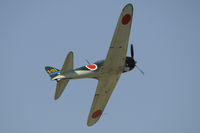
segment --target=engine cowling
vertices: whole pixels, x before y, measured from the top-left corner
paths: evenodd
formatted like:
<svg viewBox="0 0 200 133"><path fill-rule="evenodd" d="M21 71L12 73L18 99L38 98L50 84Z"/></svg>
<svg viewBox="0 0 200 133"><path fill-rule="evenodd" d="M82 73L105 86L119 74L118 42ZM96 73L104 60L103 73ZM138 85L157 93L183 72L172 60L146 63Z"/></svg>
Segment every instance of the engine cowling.
<svg viewBox="0 0 200 133"><path fill-rule="evenodd" d="M128 57L127 55L125 63L124 70L123 72L127 72L132 70L136 65L136 61L131 57Z"/></svg>

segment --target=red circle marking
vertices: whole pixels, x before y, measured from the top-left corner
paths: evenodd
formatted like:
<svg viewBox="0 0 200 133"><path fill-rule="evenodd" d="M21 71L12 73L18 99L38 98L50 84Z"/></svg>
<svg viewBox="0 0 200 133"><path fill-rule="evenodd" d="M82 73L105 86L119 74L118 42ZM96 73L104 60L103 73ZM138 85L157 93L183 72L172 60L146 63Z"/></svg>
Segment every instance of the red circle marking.
<svg viewBox="0 0 200 133"><path fill-rule="evenodd" d="M97 69L97 65L95 64L90 64L85 66L87 67L87 68L91 70L96 70Z"/></svg>
<svg viewBox="0 0 200 133"><path fill-rule="evenodd" d="M93 120L94 119L98 117L102 114L102 110L96 110L92 115Z"/></svg>
<svg viewBox="0 0 200 133"><path fill-rule="evenodd" d="M122 20L122 24L125 25L129 23L131 19L131 15L129 14L125 14L127 15L123 16Z"/></svg>

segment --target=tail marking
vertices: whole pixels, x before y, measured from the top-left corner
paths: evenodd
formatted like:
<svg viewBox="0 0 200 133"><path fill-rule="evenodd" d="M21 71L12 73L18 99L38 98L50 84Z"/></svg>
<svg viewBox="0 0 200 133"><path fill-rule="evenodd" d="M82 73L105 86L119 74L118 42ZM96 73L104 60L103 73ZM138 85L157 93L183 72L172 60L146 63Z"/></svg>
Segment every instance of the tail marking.
<svg viewBox="0 0 200 133"><path fill-rule="evenodd" d="M47 70L47 71L50 76L56 74L60 73L60 70L58 70L54 68L53 68L49 70Z"/></svg>

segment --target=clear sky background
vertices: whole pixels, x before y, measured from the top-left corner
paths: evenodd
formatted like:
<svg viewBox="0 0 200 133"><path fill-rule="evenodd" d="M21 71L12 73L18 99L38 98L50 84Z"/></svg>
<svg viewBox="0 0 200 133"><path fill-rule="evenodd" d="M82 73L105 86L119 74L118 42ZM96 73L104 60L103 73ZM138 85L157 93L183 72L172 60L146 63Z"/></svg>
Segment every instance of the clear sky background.
<svg viewBox="0 0 200 133"><path fill-rule="evenodd" d="M81 1L65 0L0 0L0 59L1 63L0 90L0 133L92 133L106 133L110 132L117 133L127 132L132 133L200 133L200 58L200 0L101 0L97 1L91 0ZM132 3L134 7L134 14L130 38L130 43L134 43L135 57L139 65L145 73L145 77L136 69L128 73L122 75L114 92L101 118L96 125L87 128L87 119L97 85L97 80L91 79L71 80L60 99L55 102L54 97L56 82L51 81L43 66L50 65L60 69L68 52L74 50L74 60L75 68L86 64L84 57L91 62L105 58L121 11L127 3ZM127 54L130 55L130 49Z"/></svg>

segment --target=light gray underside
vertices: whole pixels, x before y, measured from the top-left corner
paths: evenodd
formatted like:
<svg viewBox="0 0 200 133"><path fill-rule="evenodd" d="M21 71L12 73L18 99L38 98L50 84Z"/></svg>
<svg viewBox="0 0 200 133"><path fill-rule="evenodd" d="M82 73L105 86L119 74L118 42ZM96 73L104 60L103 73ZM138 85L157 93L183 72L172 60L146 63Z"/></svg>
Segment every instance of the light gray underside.
<svg viewBox="0 0 200 133"><path fill-rule="evenodd" d="M100 116L95 118L92 118L93 113L98 110L101 110L103 114L103 112L112 93L119 79L124 67L128 44L129 40L129 36L131 27L133 12L133 8L131 4L129 4L124 7L118 20L117 26L114 33L108 53L106 59L102 68L102 76L98 78L99 81L97 87L93 101L88 118L87 122L88 126L92 126L94 124L99 120ZM122 24L122 19L124 15L125 15L128 14L132 17L129 23L125 25Z"/></svg>

